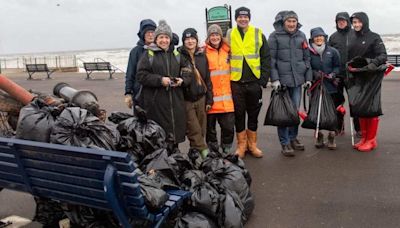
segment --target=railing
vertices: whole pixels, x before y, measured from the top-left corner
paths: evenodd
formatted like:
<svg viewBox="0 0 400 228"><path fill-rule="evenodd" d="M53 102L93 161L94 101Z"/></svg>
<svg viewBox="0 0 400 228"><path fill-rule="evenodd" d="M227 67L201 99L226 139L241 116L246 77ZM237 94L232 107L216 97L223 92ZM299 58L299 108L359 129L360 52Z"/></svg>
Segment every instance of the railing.
<svg viewBox="0 0 400 228"><path fill-rule="evenodd" d="M396 67L400 67L400 55L388 55L387 58L389 63L395 66Z"/></svg>
<svg viewBox="0 0 400 228"><path fill-rule="evenodd" d="M126 72L122 70L116 66L111 63L110 64L112 67L113 68L116 70L120 71L120 72L124 73ZM108 61L107 61L101 58L95 58L94 60L95 62L99 62L99 60L103 62L110 62Z"/></svg>
<svg viewBox="0 0 400 228"><path fill-rule="evenodd" d="M47 67L58 69L62 68L77 67L77 60L75 55L69 55L65 56L34 56L24 57L26 56L19 57L1 58L0 61L0 68L3 69L25 69L25 65L28 64L46 64L49 66Z"/></svg>

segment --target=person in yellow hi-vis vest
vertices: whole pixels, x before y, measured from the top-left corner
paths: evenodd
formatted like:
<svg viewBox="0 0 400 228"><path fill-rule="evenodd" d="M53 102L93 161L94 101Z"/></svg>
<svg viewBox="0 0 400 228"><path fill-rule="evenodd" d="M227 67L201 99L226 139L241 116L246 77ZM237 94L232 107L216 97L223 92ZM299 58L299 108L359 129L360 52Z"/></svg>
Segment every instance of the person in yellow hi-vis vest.
<svg viewBox="0 0 400 228"><path fill-rule="evenodd" d="M259 158L263 156L263 152L257 148L257 133L258 117L262 104L262 87L266 87L271 70L270 63L270 55L268 43L261 29L255 27L249 24L251 18L250 9L245 7L241 7L235 10L235 18L237 26L227 32L227 37L231 47L231 56L230 60L231 68L231 87L234 104L235 114L235 123L238 145L235 153L242 158L245 156L246 151L250 152L253 156ZM247 131L246 128L246 112L247 114Z"/></svg>

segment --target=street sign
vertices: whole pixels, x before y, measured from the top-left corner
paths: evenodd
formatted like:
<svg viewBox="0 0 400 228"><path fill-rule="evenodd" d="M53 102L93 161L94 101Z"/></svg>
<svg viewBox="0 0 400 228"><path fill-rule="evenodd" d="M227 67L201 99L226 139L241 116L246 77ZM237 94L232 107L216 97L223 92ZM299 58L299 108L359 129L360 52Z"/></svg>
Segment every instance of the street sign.
<svg viewBox="0 0 400 228"><path fill-rule="evenodd" d="M214 24L218 24L221 28L223 33L223 36L226 36L228 29L232 28L231 11L231 6L229 6L225 4L224 6L219 6L213 7L209 9L205 8L206 14L207 30L210 25Z"/></svg>

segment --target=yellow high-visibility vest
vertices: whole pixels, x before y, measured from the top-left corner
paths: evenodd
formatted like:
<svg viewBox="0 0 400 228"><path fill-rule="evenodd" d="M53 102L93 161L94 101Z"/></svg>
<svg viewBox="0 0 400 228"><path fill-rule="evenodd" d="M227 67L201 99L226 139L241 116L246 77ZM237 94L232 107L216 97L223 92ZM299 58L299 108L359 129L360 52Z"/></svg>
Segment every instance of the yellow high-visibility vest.
<svg viewBox="0 0 400 228"><path fill-rule="evenodd" d="M239 81L242 76L243 60L244 58L255 76L259 79L261 74L260 70L261 66L260 57L260 49L263 44L262 37L262 30L254 27L255 26L250 26L245 34L243 40L237 27L233 28L230 35L231 57L231 81Z"/></svg>

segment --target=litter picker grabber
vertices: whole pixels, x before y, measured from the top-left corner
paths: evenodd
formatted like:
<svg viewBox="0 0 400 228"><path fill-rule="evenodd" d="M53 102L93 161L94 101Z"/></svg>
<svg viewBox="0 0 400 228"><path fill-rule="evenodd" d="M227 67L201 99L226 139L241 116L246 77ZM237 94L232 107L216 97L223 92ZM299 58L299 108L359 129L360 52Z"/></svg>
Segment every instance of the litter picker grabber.
<svg viewBox="0 0 400 228"><path fill-rule="evenodd" d="M322 77L320 81L320 88L319 101L318 105L317 120L315 135L315 139L319 138L318 137L319 130L320 124L321 114L322 100L323 86L322 82L323 84L323 78L325 77Z"/></svg>

